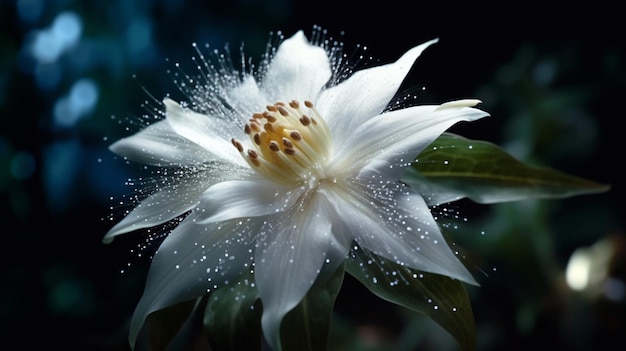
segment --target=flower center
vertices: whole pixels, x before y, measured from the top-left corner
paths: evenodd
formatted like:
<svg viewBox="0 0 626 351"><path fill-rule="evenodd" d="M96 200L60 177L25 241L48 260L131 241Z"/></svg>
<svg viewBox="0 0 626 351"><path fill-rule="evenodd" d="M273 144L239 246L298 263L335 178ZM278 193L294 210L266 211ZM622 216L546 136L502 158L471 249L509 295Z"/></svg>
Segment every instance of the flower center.
<svg viewBox="0 0 626 351"><path fill-rule="evenodd" d="M255 113L245 126L244 131L250 137L253 147L246 150L241 142L233 138L231 141L251 167L268 178L277 182L291 184L296 184L313 179L321 179L325 177L324 168L332 152L332 139L327 125L311 101L305 101L306 113L302 110L299 102L294 100L287 104L282 102L267 106L265 111L261 113Z"/></svg>

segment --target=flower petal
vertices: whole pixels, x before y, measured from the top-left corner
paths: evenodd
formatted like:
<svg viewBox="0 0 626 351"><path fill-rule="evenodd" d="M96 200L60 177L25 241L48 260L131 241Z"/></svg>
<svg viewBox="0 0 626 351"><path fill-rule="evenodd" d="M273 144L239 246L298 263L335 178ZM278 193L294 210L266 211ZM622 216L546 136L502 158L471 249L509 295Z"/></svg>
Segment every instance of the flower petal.
<svg viewBox="0 0 626 351"><path fill-rule="evenodd" d="M486 112L467 106L475 103L479 100L462 100L466 103L435 105L423 105L394 111L382 114L368 121L355 130L346 140L341 140L341 145L336 147L336 154L331 167L342 169L362 170L360 174L371 173L382 173L392 179L400 179L405 166L412 162L416 156L446 130L459 121L473 121L488 116Z"/></svg>
<svg viewBox="0 0 626 351"><path fill-rule="evenodd" d="M316 104L318 110L326 120L333 132L334 139L344 139L358 127L366 121L380 114L387 106L396 93L415 61L427 47L437 42L436 38L409 50L395 62L388 64L358 71L345 81L322 92Z"/></svg>
<svg viewBox="0 0 626 351"><path fill-rule="evenodd" d="M183 137L203 147L207 153L214 159L223 161L242 166L246 166L246 163L232 144L230 140L233 136L238 135L242 133L238 124L228 120L224 120L217 117L204 115L183 107L171 99L167 98L163 101L166 107L166 120L174 131Z"/></svg>
<svg viewBox="0 0 626 351"><path fill-rule="evenodd" d="M202 164L211 160L210 154L205 149L174 132L167 121L159 121L148 126L134 135L119 140L110 146L111 151L130 160L146 164L160 166L178 166Z"/></svg>
<svg viewBox="0 0 626 351"><path fill-rule="evenodd" d="M298 31L296 34L282 42L273 58L263 81L262 89L270 100L266 103L296 99L301 101L314 99L331 77L330 63L327 53L322 47L310 44L302 31Z"/></svg>
<svg viewBox="0 0 626 351"><path fill-rule="evenodd" d="M295 190L258 176L252 176L245 180L224 181L216 184L207 189L202 195L201 203L198 207L200 224L227 220L235 218L250 217L273 214L284 211L293 206L302 190L297 187Z"/></svg>
<svg viewBox="0 0 626 351"><path fill-rule="evenodd" d="M271 217L258 240L258 245L255 255L255 278L263 306L262 327L266 339L274 349L280 349L280 324L284 316L300 302L319 275L319 279L327 279L347 257L350 242L341 236L334 236L331 232L333 214L329 213L330 205L324 196L314 195L304 210L296 206L292 212Z"/></svg>
<svg viewBox="0 0 626 351"><path fill-rule="evenodd" d="M238 221L218 225L202 226L196 224L192 215L180 223L162 243L152 261L148 275L144 293L132 317L129 338L130 343L133 347L148 314L178 303L201 297L210 289L222 287L235 280L238 275L252 267L252 254L253 242L250 238L260 224L251 220L241 225Z"/></svg>
<svg viewBox="0 0 626 351"><path fill-rule="evenodd" d="M352 191L330 193L332 197L331 203L342 220L346 230L354 237L358 244L376 254L402 265L427 272L448 276L472 284L478 285L472 276L449 248L428 208L423 199L409 188L399 185L389 185L391 188L381 188L372 181L372 186L352 184ZM378 187L376 191L371 189Z"/></svg>
<svg viewBox="0 0 626 351"><path fill-rule="evenodd" d="M204 176L201 174L207 172L199 172L192 178L166 186L143 200L129 213L119 222L107 232L103 240L104 243L110 243L116 236L140 229L145 228L149 228L169 221L181 215L195 207L199 203L202 192L217 180L210 175Z"/></svg>
<svg viewBox="0 0 626 351"><path fill-rule="evenodd" d="M253 75L247 75L242 80L240 84L225 92L224 98L228 105L233 107L240 116L242 123L244 123L255 113L264 110L267 105L271 102L260 89Z"/></svg>

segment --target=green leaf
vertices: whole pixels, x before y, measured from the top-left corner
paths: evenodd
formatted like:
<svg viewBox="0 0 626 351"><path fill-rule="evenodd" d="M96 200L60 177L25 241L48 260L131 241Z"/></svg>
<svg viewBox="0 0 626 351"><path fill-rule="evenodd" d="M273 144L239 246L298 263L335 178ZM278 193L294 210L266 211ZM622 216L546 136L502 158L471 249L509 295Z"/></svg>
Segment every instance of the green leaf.
<svg viewBox="0 0 626 351"><path fill-rule="evenodd" d="M578 195L608 191L608 186L571 175L549 168L528 165L514 158L499 147L489 142L472 140L445 132L418 156L412 167L409 167L403 180L425 196L430 204L444 203L466 197L480 203L490 203L512 201L533 198L561 198Z"/></svg>
<svg viewBox="0 0 626 351"><path fill-rule="evenodd" d="M234 285L223 287L212 292L206 307L204 317L204 327L213 350L260 350L262 345L262 333L260 324L262 309L257 290L254 284L253 274L244 274Z"/></svg>
<svg viewBox="0 0 626 351"><path fill-rule="evenodd" d="M345 265L342 264L330 277L331 278L316 281L301 302L283 318L280 331L281 337L282 350L286 351L325 350L328 348L328 339L331 319L334 303L342 284L345 270Z"/></svg>
<svg viewBox="0 0 626 351"><path fill-rule="evenodd" d="M176 345L188 345L196 343L201 336L198 330L194 329L194 320L196 316L196 307L203 304L203 299L196 299L183 302L177 304L152 313L147 318L146 322L149 341L149 350L160 351L172 349Z"/></svg>
<svg viewBox="0 0 626 351"><path fill-rule="evenodd" d="M381 298L409 309L426 315L450 333L464 350L471 351L476 349L475 324L470 301L463 284L459 281L445 276L418 271L400 265L376 255L366 250L360 248L352 251L353 259L348 260L346 267L347 271L357 279L373 293Z"/></svg>

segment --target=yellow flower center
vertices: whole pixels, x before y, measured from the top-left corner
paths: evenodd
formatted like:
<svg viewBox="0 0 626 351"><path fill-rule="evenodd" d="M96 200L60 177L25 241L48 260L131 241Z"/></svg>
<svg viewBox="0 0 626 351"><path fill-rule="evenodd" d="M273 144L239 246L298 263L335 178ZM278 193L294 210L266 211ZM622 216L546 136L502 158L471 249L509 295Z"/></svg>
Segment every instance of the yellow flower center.
<svg viewBox="0 0 626 351"><path fill-rule="evenodd" d="M288 103L278 102L273 105L268 105L263 113L255 113L245 126L244 131L249 135L253 148L246 150L241 142L233 138L231 141L251 167L264 176L279 183L296 184L313 179L321 179L325 177L324 168L332 152L332 141L328 126L310 101L305 101L306 113L301 109L300 103L294 100Z"/></svg>

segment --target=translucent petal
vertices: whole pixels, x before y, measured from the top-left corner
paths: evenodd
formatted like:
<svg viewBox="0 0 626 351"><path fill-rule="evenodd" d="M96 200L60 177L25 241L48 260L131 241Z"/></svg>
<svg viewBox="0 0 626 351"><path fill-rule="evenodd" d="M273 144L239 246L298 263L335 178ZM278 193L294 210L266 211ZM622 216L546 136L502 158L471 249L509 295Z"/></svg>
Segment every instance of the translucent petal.
<svg viewBox="0 0 626 351"><path fill-rule="evenodd" d="M375 184L380 182L372 180L371 185L351 185L351 191L333 193L332 203L336 211L341 218L346 229L362 247L399 264L427 272L444 275L472 284L477 285L476 281L451 250L444 239L438 226L423 199L409 188L390 184L388 190L381 187L375 190Z"/></svg>
<svg viewBox="0 0 626 351"><path fill-rule="evenodd" d="M111 151L130 160L146 164L160 166L197 165L210 161L215 158L203 148L196 144L182 137L172 130L168 122L164 121L160 121L150 125L137 133L133 135L119 140L110 146Z"/></svg>
<svg viewBox="0 0 626 351"><path fill-rule="evenodd" d="M162 243L152 261L148 275L144 293L132 317L129 338L130 344L134 345L138 335L147 317L151 313L178 303L201 297L209 290L225 286L232 282L244 271L251 269L252 263L252 235L261 224L253 221L223 223L204 226L194 223L194 218L190 216L180 223L176 228Z"/></svg>
<svg viewBox="0 0 626 351"><path fill-rule="evenodd" d="M474 108L464 106L460 107L454 106L441 109L436 105L423 105L394 111L382 114L368 121L355 130L347 139L339 141L340 145L335 145L337 150L333 162L329 167L336 167L340 169L351 168L355 170L361 169L361 174L368 173L382 173L392 179L399 179L403 172L404 166L413 161L418 154L451 126L460 121L473 121L489 115L485 112Z"/></svg>
<svg viewBox="0 0 626 351"><path fill-rule="evenodd" d="M197 113L189 109L184 108L174 101L170 99L165 99L164 103L166 107L166 120L175 132L184 137L201 146L216 159L235 164L245 166L246 162L242 158L237 150L232 144L230 140L234 135L239 135L241 131L237 124L230 121Z"/></svg>
<svg viewBox="0 0 626 351"><path fill-rule="evenodd" d="M281 43L275 55L263 80L262 89L271 100L265 103L273 103L277 101L289 101L293 99L302 101L314 99L332 76L329 59L325 50L319 46L310 44L301 30Z"/></svg>
<svg viewBox="0 0 626 351"><path fill-rule="evenodd" d="M210 176L202 176L203 172L199 172L193 177L164 187L140 202L137 206L120 221L107 232L103 240L106 243L110 243L116 236L136 230L144 228L149 228L164 223L177 217L190 210L198 204L202 193L212 184L217 180Z"/></svg>
<svg viewBox="0 0 626 351"><path fill-rule="evenodd" d="M437 42L437 40L432 40L409 50L395 62L384 65L358 71L345 81L336 86L323 91L316 103L318 110L326 120L333 132L333 137L337 140L344 139L358 127L366 121L380 114L387 106L396 93L415 61L427 47Z"/></svg>
<svg viewBox="0 0 626 351"><path fill-rule="evenodd" d="M331 235L331 223L328 210L332 208L324 196L315 195L304 208L296 208L289 213L273 216L264 228L259 239L255 257L255 278L263 306L262 326L265 337L273 348L277 350L280 342L280 323L285 314L297 305L305 295L318 276L328 277L346 259L350 243L342 237Z"/></svg>
<svg viewBox="0 0 626 351"><path fill-rule="evenodd" d="M224 98L230 107L231 106L240 114L241 122L245 124L252 114L256 112L263 111L268 104L276 102L274 101L270 101L260 89L253 75L247 75L242 80L240 84L225 92Z"/></svg>
<svg viewBox="0 0 626 351"><path fill-rule="evenodd" d="M245 180L226 181L215 184L205 191L198 207L199 213L199 222L206 223L244 217L254 217L282 212L293 206L303 192L301 188L292 189L258 176L253 176Z"/></svg>

